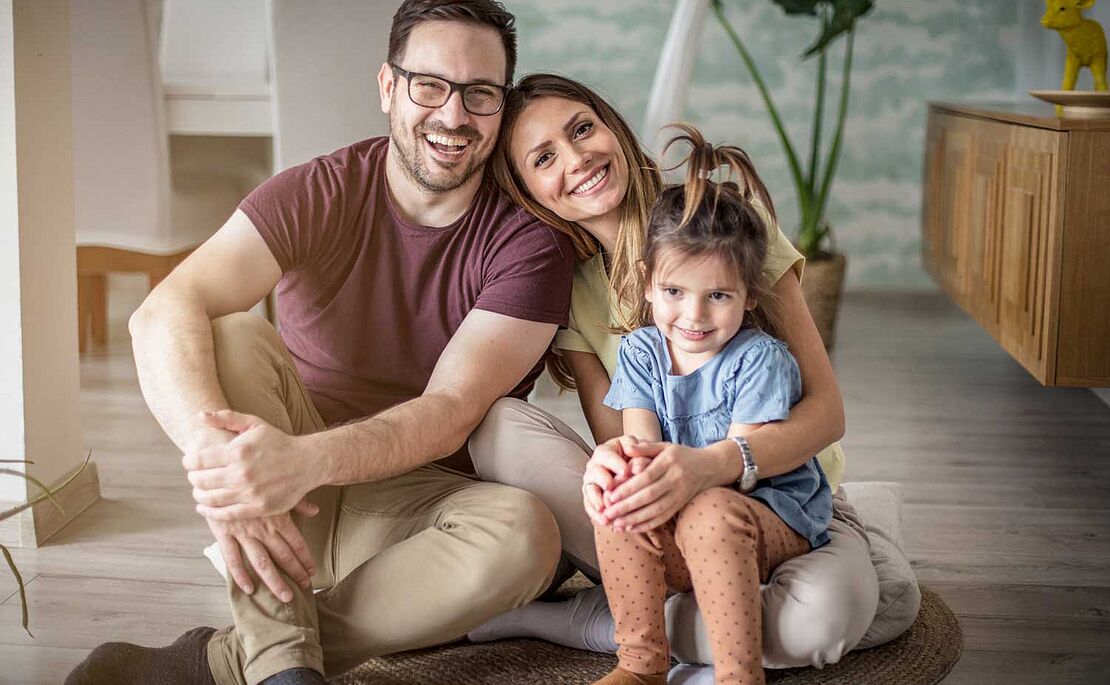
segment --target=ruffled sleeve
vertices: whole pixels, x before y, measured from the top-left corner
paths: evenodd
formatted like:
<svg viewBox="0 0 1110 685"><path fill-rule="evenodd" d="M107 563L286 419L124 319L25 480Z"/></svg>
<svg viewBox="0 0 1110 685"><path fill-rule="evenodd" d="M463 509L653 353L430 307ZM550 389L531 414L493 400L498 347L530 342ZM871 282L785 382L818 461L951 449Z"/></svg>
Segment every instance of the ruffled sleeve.
<svg viewBox="0 0 1110 685"><path fill-rule="evenodd" d="M618 353L617 365L609 391L604 399L604 405L617 410L629 408L639 408L657 411L654 389L656 375L653 370L653 358L651 354L637 345L634 335L623 336Z"/></svg>
<svg viewBox="0 0 1110 685"><path fill-rule="evenodd" d="M742 355L737 365L734 383L736 394L731 418L734 423L755 424L783 420L788 417L791 406L801 398L801 376L796 360L780 340L766 340L754 345Z"/></svg>

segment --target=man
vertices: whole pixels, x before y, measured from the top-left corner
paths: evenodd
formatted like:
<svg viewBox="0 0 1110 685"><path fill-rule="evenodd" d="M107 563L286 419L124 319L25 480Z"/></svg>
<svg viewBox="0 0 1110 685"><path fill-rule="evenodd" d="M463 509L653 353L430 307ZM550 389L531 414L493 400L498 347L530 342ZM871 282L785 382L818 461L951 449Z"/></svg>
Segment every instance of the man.
<svg viewBox="0 0 1110 685"><path fill-rule="evenodd" d="M455 640L488 618L532 600L550 584L561 551L557 526L543 503L522 490L476 480L448 467L470 462L461 448L497 397L527 395L552 336L567 314L574 254L564 238L518 209L483 179L483 168L498 135L501 106L515 66L514 18L493 0L407 0L393 17L388 60L377 74L382 104L390 119L390 137L364 141L280 174L252 192L223 228L155 289L130 321L140 384L152 412L182 451L198 512L205 516L227 563L234 626L218 631L199 627L161 650L116 643L99 646L66 683L203 683L217 685L319 683L373 656ZM281 337L263 320L243 312L276 285L280 296Z"/></svg>

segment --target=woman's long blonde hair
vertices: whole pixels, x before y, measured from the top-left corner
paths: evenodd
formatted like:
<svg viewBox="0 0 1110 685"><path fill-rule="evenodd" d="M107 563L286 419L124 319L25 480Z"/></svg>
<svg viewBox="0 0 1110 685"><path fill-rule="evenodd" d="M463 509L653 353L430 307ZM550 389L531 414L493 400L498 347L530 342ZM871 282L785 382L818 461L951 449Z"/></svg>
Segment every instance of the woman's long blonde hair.
<svg viewBox="0 0 1110 685"><path fill-rule="evenodd" d="M519 205L549 225L569 236L581 262L601 252L600 243L579 223L564 220L537 202L528 191L511 159L511 149L515 126L527 106L535 100L548 97L567 99L587 105L615 136L625 157L629 174L628 189L622 203L616 244L609 266L611 300L617 304L617 320L624 326L627 311L637 306L643 298L643 282L640 266L647 220L656 198L663 189L662 176L654 161L644 152L631 128L614 108L587 86L559 75L540 73L524 77L508 95L503 108L502 132L490 162L490 168L497 183ZM547 359L547 367L556 383L564 389L575 390L574 381L564 357L552 353ZM630 300L628 293L636 294Z"/></svg>

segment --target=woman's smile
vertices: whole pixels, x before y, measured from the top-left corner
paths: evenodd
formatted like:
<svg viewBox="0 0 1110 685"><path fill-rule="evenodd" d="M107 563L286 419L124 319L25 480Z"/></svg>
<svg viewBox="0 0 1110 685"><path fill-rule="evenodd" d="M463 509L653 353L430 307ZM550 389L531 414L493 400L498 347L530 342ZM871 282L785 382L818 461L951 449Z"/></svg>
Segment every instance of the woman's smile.
<svg viewBox="0 0 1110 685"><path fill-rule="evenodd" d="M584 182L573 189L570 193L571 195L584 196L603 190L609 177L610 164L606 164Z"/></svg>

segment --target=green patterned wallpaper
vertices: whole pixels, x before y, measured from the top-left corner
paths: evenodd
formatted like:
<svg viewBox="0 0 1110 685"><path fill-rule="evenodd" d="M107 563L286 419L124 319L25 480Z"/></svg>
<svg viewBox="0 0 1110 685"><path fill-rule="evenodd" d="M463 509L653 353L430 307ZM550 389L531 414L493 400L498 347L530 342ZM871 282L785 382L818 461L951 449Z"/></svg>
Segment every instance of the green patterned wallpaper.
<svg viewBox="0 0 1110 685"><path fill-rule="evenodd" d="M879 0L876 9L862 21L857 33L851 107L840 168L834 187L830 215L840 248L849 255L849 287L931 288L931 282L920 266L919 218L926 101L940 99L1007 100L1015 94L1017 53L1021 40L1018 3L1013 0ZM506 6L518 16L521 43L519 75L539 70L560 72L590 83L610 99L638 127L642 118L673 5L669 0L507 0ZM686 118L700 126L711 140L735 142L749 150L774 195L785 231L791 235L796 215L792 187L781 150L756 90L729 40L711 13L705 22ZM804 149L809 133L815 69L798 58L816 33L816 23L806 18L786 17L771 0L725 0L729 16L760 65L797 144ZM835 93L843 42L835 45L829 71Z"/></svg>

